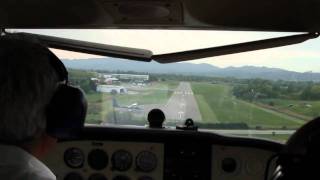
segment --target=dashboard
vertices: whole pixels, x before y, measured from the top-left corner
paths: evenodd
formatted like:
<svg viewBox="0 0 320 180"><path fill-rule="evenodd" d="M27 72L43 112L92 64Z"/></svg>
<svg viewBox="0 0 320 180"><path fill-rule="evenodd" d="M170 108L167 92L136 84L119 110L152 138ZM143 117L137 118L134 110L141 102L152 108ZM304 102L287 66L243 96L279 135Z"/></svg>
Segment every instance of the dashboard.
<svg viewBox="0 0 320 180"><path fill-rule="evenodd" d="M283 145L278 143L269 141L249 138L229 137L207 132L175 130L163 129L104 127L87 127L81 138L70 140L61 140L56 147L43 161L55 174L58 180L206 180L210 179L215 180L226 179L238 180L249 179L264 179L266 169L266 165L269 159L283 148ZM271 166L270 172L274 169Z"/></svg>
<svg viewBox="0 0 320 180"><path fill-rule="evenodd" d="M49 167L53 167L58 179L72 180L76 179L100 180L114 179L115 180L128 180L132 179L143 180L159 180L163 179L163 161L164 145L159 143L124 142L108 141L73 141L69 142L64 142L59 145L46 160Z"/></svg>

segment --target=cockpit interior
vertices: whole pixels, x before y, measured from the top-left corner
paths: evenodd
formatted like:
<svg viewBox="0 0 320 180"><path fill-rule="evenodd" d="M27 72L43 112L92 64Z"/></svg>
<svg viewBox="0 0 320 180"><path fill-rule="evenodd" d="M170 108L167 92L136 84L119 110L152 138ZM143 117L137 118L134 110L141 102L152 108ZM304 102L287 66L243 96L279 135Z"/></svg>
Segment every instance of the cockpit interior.
<svg viewBox="0 0 320 180"><path fill-rule="evenodd" d="M66 1L40 0L19 1L3 0L0 7L0 18L1 38L15 34L35 38L44 44L61 60L67 71L64 75L70 85L81 88L88 102L88 106L84 116L84 121L67 117L62 119L69 122L63 124L61 137L56 145L41 161L51 170L58 180L263 180L320 179L318 174L320 118L320 42L318 38L320 30L320 1L316 0L241 0L83 0L70 0ZM67 111L82 111L70 103L57 105ZM53 121L60 117L54 116Z"/></svg>

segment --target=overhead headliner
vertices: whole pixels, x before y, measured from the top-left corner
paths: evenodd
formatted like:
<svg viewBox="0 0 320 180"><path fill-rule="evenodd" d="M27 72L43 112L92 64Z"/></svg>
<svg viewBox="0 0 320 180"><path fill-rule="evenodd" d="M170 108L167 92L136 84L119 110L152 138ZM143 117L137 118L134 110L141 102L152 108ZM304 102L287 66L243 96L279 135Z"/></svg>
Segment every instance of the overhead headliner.
<svg viewBox="0 0 320 180"><path fill-rule="evenodd" d="M0 25L4 28L81 28L85 29L90 28L139 28L148 29L152 28L161 29L204 29L227 30L244 30L267 31L313 32L320 30L320 0L67 0L30 0L26 1L14 0L2 0L0 8Z"/></svg>

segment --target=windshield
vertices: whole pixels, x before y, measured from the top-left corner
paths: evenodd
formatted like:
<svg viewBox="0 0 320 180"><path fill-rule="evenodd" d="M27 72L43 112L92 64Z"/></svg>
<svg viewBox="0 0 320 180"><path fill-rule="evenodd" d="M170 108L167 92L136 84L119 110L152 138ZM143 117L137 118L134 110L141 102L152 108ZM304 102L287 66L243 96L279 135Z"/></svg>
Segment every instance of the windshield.
<svg viewBox="0 0 320 180"><path fill-rule="evenodd" d="M103 126L108 124L145 126L147 122L147 113L154 108L159 108L165 113L166 119L165 125L172 127L183 123L188 118L193 119L198 127L204 131L210 131L232 135L265 138L283 142L298 128L310 120L320 115L320 52L318 54L319 40L315 39L298 45L203 59L181 63L161 64L154 62L138 62L129 60L95 56L58 50L53 50L63 61L69 72L69 78L72 84L81 87L86 93L89 104L88 114L86 120L86 124L97 124ZM27 32L57 36L94 42L152 50L156 54L211 47L215 46L281 36L289 34L283 33L230 32L204 31L135 30L28 30Z"/></svg>

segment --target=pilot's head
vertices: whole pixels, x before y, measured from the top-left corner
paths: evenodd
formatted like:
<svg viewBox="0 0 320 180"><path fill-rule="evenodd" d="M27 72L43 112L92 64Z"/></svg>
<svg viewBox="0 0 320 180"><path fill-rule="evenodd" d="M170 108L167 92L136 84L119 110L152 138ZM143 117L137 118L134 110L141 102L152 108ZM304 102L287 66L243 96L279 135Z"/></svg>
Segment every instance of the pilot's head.
<svg viewBox="0 0 320 180"><path fill-rule="evenodd" d="M21 35L8 35L0 37L0 143L11 144L25 146L41 141L46 135L46 106L50 101L58 85L58 76L54 68L51 66L48 54L49 50L34 39Z"/></svg>

